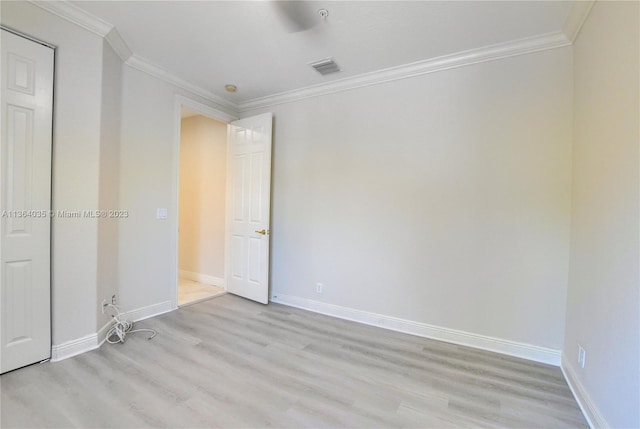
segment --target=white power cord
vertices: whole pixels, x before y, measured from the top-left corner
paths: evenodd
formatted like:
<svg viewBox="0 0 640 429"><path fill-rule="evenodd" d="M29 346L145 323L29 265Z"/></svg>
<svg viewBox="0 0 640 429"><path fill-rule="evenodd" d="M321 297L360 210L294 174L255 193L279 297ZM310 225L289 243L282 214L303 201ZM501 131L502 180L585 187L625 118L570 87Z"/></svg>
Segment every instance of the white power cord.
<svg viewBox="0 0 640 429"><path fill-rule="evenodd" d="M116 323L107 333L106 341L111 344L124 343L127 335L128 334L136 332L150 332L152 335L148 338L149 340L153 338L157 335L157 331L150 329L138 329L132 330L133 326L133 322L127 319L120 311L119 307L114 304L104 304L105 309L110 308L114 310L116 313L111 315Z"/></svg>

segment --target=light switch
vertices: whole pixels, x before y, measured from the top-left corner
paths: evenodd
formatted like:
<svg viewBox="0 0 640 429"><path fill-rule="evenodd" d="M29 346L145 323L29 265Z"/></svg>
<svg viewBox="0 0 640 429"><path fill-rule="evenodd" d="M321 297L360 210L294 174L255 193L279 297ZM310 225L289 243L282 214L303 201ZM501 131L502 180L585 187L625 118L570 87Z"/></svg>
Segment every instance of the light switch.
<svg viewBox="0 0 640 429"><path fill-rule="evenodd" d="M167 219L168 215L167 208L157 208L156 217L156 219Z"/></svg>

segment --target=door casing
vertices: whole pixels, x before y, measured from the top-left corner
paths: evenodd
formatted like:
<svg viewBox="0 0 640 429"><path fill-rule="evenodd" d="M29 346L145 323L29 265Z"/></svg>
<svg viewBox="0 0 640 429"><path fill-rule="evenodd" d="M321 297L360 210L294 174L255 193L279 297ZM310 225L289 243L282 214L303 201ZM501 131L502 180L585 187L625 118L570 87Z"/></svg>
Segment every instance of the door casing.
<svg viewBox="0 0 640 429"><path fill-rule="evenodd" d="M180 150L181 128L181 110L184 107L228 125L231 122L238 119L238 117L208 106L190 98L180 95L176 95L175 102L174 117L176 121L173 146L172 173L172 192L173 198L172 205L169 210L169 217L172 234L172 242L170 243L172 251L171 274L171 309L178 309L178 292L179 270L178 266L179 244L179 204ZM227 181L230 175L227 171Z"/></svg>

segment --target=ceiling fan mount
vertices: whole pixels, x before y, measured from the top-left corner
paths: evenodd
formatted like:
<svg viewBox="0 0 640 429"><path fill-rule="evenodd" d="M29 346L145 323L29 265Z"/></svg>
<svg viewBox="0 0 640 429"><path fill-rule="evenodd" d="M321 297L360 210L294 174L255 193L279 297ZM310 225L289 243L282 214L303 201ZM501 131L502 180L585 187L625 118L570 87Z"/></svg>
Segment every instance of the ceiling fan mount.
<svg viewBox="0 0 640 429"><path fill-rule="evenodd" d="M322 8L315 10L313 5L304 1L288 1L276 1L272 2L283 23L283 26L291 33L306 31L326 22L329 12L326 8Z"/></svg>

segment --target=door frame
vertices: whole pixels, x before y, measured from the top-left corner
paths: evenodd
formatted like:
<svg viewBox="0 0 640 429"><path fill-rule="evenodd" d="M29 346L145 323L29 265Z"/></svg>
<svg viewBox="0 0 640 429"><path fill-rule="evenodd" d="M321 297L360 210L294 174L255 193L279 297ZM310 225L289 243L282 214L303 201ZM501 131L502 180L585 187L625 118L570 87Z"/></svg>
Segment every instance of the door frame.
<svg viewBox="0 0 640 429"><path fill-rule="evenodd" d="M0 24L0 29L7 31L13 34L26 39L54 50L54 80L55 78L55 53L57 46L22 32L14 29L3 24Z"/></svg>
<svg viewBox="0 0 640 429"><path fill-rule="evenodd" d="M182 107L184 107L228 125L231 122L239 119L239 117L218 109L203 104L194 99L181 95L176 95L174 106L174 120L175 120L171 175L172 183L172 192L173 200L171 206L168 211L170 227L172 234L170 245L171 253L171 265L170 269L171 285L171 306L173 311L178 308L179 256L179 198L180 166L181 114ZM229 179L229 171L227 170L226 176L227 182ZM225 250L226 248L226 233L225 235ZM225 272L226 270L226 256L225 258ZM226 143L228 151L228 138ZM225 197L225 208L227 204Z"/></svg>

